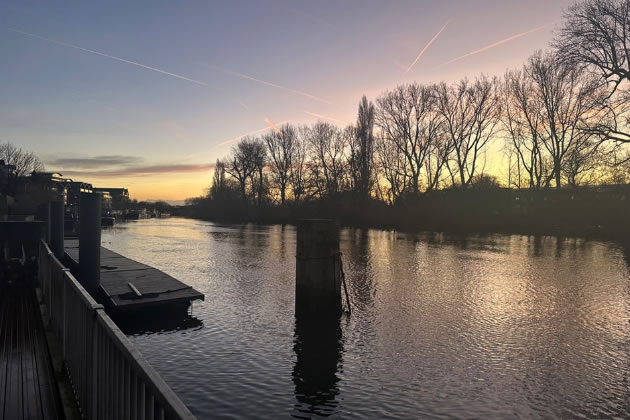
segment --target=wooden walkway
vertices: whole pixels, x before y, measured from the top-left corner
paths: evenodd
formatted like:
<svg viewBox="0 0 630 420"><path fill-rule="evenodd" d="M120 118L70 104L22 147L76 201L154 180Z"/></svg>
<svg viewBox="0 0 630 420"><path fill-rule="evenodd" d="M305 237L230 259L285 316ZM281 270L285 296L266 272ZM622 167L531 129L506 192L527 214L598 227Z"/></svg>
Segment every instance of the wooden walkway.
<svg viewBox="0 0 630 420"><path fill-rule="evenodd" d="M35 294L34 288L25 284L14 284L0 289L0 420L37 419L56 419L63 418L62 410L49 354L38 303Z"/></svg>
<svg viewBox="0 0 630 420"><path fill-rule="evenodd" d="M130 259L101 246L101 288L106 301L104 303L113 314L130 310L145 309L163 305L186 304L195 300L204 300L204 295L187 285L157 269ZM70 269L74 270L78 269L79 255L79 243L77 239L65 239L65 254L72 260Z"/></svg>

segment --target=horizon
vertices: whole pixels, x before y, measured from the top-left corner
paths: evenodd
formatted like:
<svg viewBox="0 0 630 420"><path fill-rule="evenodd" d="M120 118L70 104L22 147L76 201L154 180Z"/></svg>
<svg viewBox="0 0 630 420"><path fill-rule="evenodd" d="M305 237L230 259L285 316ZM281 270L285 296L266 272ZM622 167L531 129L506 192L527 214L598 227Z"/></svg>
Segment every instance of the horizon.
<svg viewBox="0 0 630 420"><path fill-rule="evenodd" d="M47 169L97 186L110 185L127 188L134 199L177 201L201 195L210 186L214 162L228 154L231 146L246 134L262 134L277 123L311 124L321 119L341 126L356 121L357 107L363 93L373 102L380 94L403 83L451 82L481 74L501 76L506 70L519 67L534 51L547 48L563 12L573 1L516 4L485 0L474 4L401 1L392 5L377 1L361 2L351 1L321 5L283 1L254 2L245 0L228 4L154 5L150 10L138 4L83 5L35 2L26 7L14 0L2 5L0 55L7 65L0 69L0 78L8 88L0 99L0 138L39 154ZM499 176L501 168L496 141L487 173Z"/></svg>

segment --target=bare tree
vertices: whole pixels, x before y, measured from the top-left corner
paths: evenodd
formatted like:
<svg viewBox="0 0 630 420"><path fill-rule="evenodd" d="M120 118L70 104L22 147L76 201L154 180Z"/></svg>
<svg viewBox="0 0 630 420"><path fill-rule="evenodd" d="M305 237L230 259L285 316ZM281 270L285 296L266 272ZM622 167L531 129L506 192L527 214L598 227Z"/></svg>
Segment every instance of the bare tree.
<svg viewBox="0 0 630 420"><path fill-rule="evenodd" d="M0 145L0 160L4 160L5 164L15 166L15 176L23 176L35 172L40 172L45 170L45 167L38 157L32 152L27 151L9 142Z"/></svg>
<svg viewBox="0 0 630 420"><path fill-rule="evenodd" d="M471 83L466 79L453 86L447 86L444 82L439 86L438 93L440 111L445 121L445 126L452 145L454 170L447 161L447 168L451 174L453 183L458 176L461 187L466 188L473 180L479 168L479 160L484 154L486 147L493 136L499 119L500 111L500 104L497 79L481 76Z"/></svg>
<svg viewBox="0 0 630 420"><path fill-rule="evenodd" d="M630 0L590 0L579 2L570 7L565 14L564 22L554 43L560 60L568 64L592 66L600 71L603 78L612 84L613 91L617 89L622 82L630 80Z"/></svg>
<svg viewBox="0 0 630 420"><path fill-rule="evenodd" d="M320 196L324 194L333 195L339 192L343 189L344 183L346 155L346 143L344 135L338 128L331 124L326 122L319 121L309 129L308 136L311 154L311 163L310 168Z"/></svg>
<svg viewBox="0 0 630 420"><path fill-rule="evenodd" d="M307 194L307 173L308 142L310 130L309 126L302 126L297 129L294 149L293 164L289 176L289 181L293 195L294 200L298 202Z"/></svg>
<svg viewBox="0 0 630 420"><path fill-rule="evenodd" d="M211 198L216 196L225 189L226 181L225 177L226 173L226 167L225 163L221 160L217 159L213 175L213 181L208 194Z"/></svg>
<svg viewBox="0 0 630 420"><path fill-rule="evenodd" d="M453 150L453 146L443 128L432 143L427 153L425 160L425 170L427 181L427 191L438 189L443 180L443 172Z"/></svg>
<svg viewBox="0 0 630 420"><path fill-rule="evenodd" d="M267 156L265 143L259 139L257 137L252 143L250 147L251 157L251 161L254 169L250 175L252 194L252 198L255 203L260 206L266 193L265 183L266 179L264 175L264 170L267 163Z"/></svg>
<svg viewBox="0 0 630 420"><path fill-rule="evenodd" d="M271 170L273 175L273 179L279 190L281 199L281 204L285 205L287 186L288 186L295 154L297 134L296 128L286 123L278 130L274 130L262 137L267 146L269 153Z"/></svg>
<svg viewBox="0 0 630 420"><path fill-rule="evenodd" d="M580 147L590 143L593 134L589 129L600 122L600 115L595 111L601 102L603 93L597 80L590 74L560 61L552 54L539 52L530 57L525 67L525 71L533 82L533 88L530 94L531 99L537 103L536 107L541 123L539 134L540 139L551 159L552 168L544 183L547 187L553 179L557 188L561 188L564 161L568 155L573 154Z"/></svg>
<svg viewBox="0 0 630 420"><path fill-rule="evenodd" d="M624 143L630 143L630 130L628 126L630 122L629 106L630 94L627 84L630 79L630 0L588 0L574 4L565 14L564 23L554 43L560 60L568 65L595 69L609 86L609 94L600 106L600 113L605 115L607 120L590 127L590 131L604 139Z"/></svg>
<svg viewBox="0 0 630 420"><path fill-rule="evenodd" d="M382 176L389 185L385 193L388 203L393 204L407 189L407 182L409 179L406 167L407 166L406 159L402 152L392 142L381 137L376 141L376 156L378 168Z"/></svg>
<svg viewBox="0 0 630 420"><path fill-rule="evenodd" d="M377 101L378 107L376 115L376 123L381 130L384 141L388 141L404 156L406 163L406 172L409 179L410 189L414 192L418 192L420 188L419 180L426 157L433 143L440 134L443 119L437 107L436 87L432 86L413 84L398 86L395 90L384 93Z"/></svg>
<svg viewBox="0 0 630 420"><path fill-rule="evenodd" d="M359 105L356 129L352 130L348 133L352 140L351 145L352 174L354 179L355 188L362 196L369 197L374 181L373 169L374 165L374 135L375 109L373 103L368 101L366 96L364 95Z"/></svg>
<svg viewBox="0 0 630 420"><path fill-rule="evenodd" d="M225 159L226 163L224 171L238 181L240 188L241 196L244 201L247 200L247 181L252 178L256 170L254 159L254 151L257 140L251 137L245 137L232 149L231 156Z"/></svg>
<svg viewBox="0 0 630 420"><path fill-rule="evenodd" d="M525 70L506 72L504 79L504 103L502 117L503 125L507 134L509 149L515 152L516 166L519 180L517 186L521 187L520 175L522 170L528 175L528 188L540 188L546 171L542 154L543 143L541 137L543 123L541 110L539 108L540 102L536 100L533 93L535 89L533 80Z"/></svg>
<svg viewBox="0 0 630 420"><path fill-rule="evenodd" d="M605 161L605 152L600 141L592 136L581 136L565 157L562 170L563 177L568 185L572 187L576 187L580 185L588 185L597 183L603 176L603 164Z"/></svg>

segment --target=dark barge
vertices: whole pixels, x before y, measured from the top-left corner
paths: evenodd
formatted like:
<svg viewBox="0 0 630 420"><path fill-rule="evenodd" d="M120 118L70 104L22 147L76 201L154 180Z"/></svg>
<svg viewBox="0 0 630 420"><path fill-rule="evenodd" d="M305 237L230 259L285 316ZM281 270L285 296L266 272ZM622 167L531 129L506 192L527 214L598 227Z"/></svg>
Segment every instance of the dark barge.
<svg viewBox="0 0 630 420"><path fill-rule="evenodd" d="M157 269L128 258L101 246L100 251L100 289L97 295L97 300L101 300L109 312L115 315L134 310L146 310L164 306L187 308L193 300L204 300L204 295L184 283ZM74 272L78 272L79 266L79 239L66 238L64 246L66 257L66 265Z"/></svg>

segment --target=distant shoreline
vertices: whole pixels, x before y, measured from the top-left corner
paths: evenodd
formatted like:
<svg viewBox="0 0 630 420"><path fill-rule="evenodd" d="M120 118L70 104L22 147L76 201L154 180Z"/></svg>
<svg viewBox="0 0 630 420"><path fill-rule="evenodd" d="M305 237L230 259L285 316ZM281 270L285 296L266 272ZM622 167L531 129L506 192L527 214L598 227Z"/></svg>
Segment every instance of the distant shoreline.
<svg viewBox="0 0 630 420"><path fill-rule="evenodd" d="M337 220L342 227L389 229L405 232L442 232L456 234L510 234L579 237L587 239L601 239L628 242L630 238L630 185L572 190L513 190L505 189L441 191L409 197L405 202L397 205L387 205L376 200L360 200L356 196L340 195L333 199L319 200L299 205L279 206L244 206L238 203L214 203L210 200L186 208L177 215L202 220L229 223L284 224L294 225L297 220L304 218L328 218Z"/></svg>

